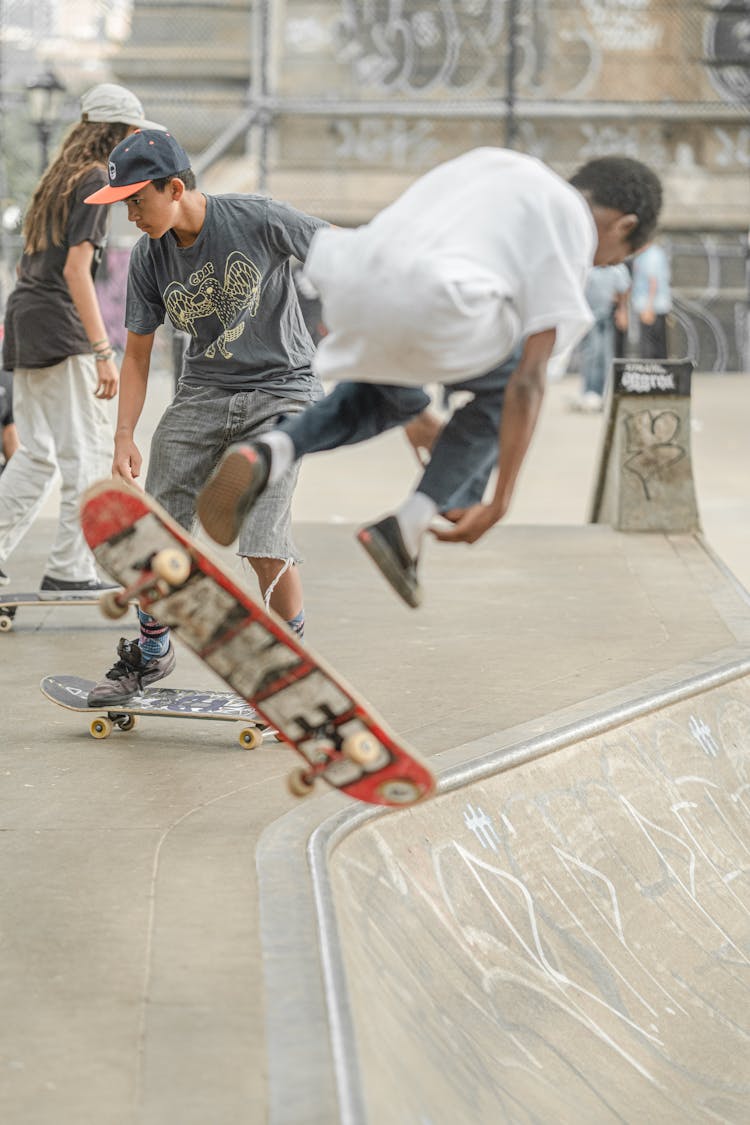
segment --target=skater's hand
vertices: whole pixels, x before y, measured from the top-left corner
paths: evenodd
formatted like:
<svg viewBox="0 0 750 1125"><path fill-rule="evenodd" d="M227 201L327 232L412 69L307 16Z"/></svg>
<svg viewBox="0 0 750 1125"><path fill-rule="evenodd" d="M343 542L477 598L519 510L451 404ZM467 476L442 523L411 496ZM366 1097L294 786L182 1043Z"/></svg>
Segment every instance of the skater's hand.
<svg viewBox="0 0 750 1125"><path fill-rule="evenodd" d="M119 371L113 359L97 362L96 366L98 379L97 386L94 392L95 396L101 399L111 399L115 397L118 391L119 377Z"/></svg>
<svg viewBox="0 0 750 1125"><path fill-rule="evenodd" d="M112 469L112 474L115 478L119 477L131 483L140 475L142 464L142 457L132 437L126 434L115 434L115 451Z"/></svg>
<svg viewBox="0 0 750 1125"><path fill-rule="evenodd" d="M421 466L424 467L429 463L431 451L442 429L442 422L431 410L426 409L404 426L404 432Z"/></svg>
<svg viewBox="0 0 750 1125"><path fill-rule="evenodd" d="M492 506L485 504L476 504L460 512L454 510L451 514L451 518L455 519L454 526L449 528L430 528L431 534L437 539L443 542L459 542L474 543L491 527L498 522L502 514L497 512Z"/></svg>

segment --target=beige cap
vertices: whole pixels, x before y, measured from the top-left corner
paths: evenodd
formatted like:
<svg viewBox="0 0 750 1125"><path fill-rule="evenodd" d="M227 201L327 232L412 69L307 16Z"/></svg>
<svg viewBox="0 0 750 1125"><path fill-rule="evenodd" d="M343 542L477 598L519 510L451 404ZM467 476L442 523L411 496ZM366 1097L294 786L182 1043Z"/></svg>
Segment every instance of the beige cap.
<svg viewBox="0 0 750 1125"><path fill-rule="evenodd" d="M82 120L93 122L124 123L142 128L166 131L166 127L158 123L146 119L141 103L131 91L117 84L104 83L95 86L84 93L81 98Z"/></svg>

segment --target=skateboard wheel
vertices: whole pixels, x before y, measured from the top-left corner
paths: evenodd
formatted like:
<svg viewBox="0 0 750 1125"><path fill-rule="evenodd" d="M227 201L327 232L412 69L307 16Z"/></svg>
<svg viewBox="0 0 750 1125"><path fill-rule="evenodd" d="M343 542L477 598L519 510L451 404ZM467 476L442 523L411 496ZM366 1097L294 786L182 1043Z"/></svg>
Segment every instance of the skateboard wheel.
<svg viewBox="0 0 750 1125"><path fill-rule="evenodd" d="M131 731L136 725L137 716L131 714L125 714L114 720L115 725L122 731Z"/></svg>
<svg viewBox="0 0 750 1125"><path fill-rule="evenodd" d="M405 806L417 802L423 794L420 788L413 782L407 779L394 778L383 782L377 789L380 796L390 805Z"/></svg>
<svg viewBox="0 0 750 1125"><path fill-rule="evenodd" d="M128 612L129 606L128 601L123 604L120 600L120 590L108 590L101 597L99 603L102 614L106 617L112 619L117 619L122 617Z"/></svg>
<svg viewBox="0 0 750 1125"><path fill-rule="evenodd" d="M98 717L90 722L90 732L93 737L97 739L105 739L111 734L112 728L112 723L108 718Z"/></svg>
<svg viewBox="0 0 750 1125"><path fill-rule="evenodd" d="M288 790L296 797L305 797L312 793L314 786L314 778L310 778L307 770L303 767L298 767L291 771L287 779Z"/></svg>
<svg viewBox="0 0 750 1125"><path fill-rule="evenodd" d="M9 614L3 613L0 616L0 631L9 631L12 629L13 625L12 617Z"/></svg>
<svg viewBox="0 0 750 1125"><path fill-rule="evenodd" d="M152 561L151 567L155 575L164 580L172 587L182 585L190 575L191 563L189 556L183 551L175 548L166 548L157 552Z"/></svg>
<svg viewBox="0 0 750 1125"><path fill-rule="evenodd" d="M363 767L374 765L381 756L381 745L378 739L368 731L359 731L344 738L341 745L341 753L352 761Z"/></svg>
<svg viewBox="0 0 750 1125"><path fill-rule="evenodd" d="M260 746L263 740L263 736L260 730L255 727L247 727L240 732L238 740L241 746L246 749L251 750Z"/></svg>

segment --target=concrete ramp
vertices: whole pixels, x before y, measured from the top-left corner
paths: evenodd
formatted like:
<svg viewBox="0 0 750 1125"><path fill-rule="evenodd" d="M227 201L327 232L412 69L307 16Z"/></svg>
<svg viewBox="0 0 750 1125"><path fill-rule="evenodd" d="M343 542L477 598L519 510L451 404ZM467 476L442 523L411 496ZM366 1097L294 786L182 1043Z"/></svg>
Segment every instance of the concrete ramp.
<svg viewBox="0 0 750 1125"><path fill-rule="evenodd" d="M331 878L359 1066L357 1100L369 1121L402 1123L495 1122L747 1121L750 1090L750 853L747 848L750 807L750 680L746 674L567 745L526 747L527 760L453 792L413 815L382 819L348 836L334 853Z"/></svg>
<svg viewBox="0 0 750 1125"><path fill-rule="evenodd" d="M269 1119L272 1124L473 1125L480 1123L749 1122L750 1086L750 610L746 594L700 541L656 538L628 541L631 582L618 585L618 623L640 621L634 609L647 604L667 644L643 647L652 631L640 626L631 661L619 639L607 689L544 709L551 687L517 724L432 757L441 781L439 797L409 811L384 814L327 796L293 811L265 830L258 851L269 1079ZM663 663L639 680L631 671L659 649ZM665 607L673 597L684 605L665 630ZM660 566L645 567L637 561L659 547ZM526 660L527 691L535 666ZM503 689L510 706L514 680Z"/></svg>

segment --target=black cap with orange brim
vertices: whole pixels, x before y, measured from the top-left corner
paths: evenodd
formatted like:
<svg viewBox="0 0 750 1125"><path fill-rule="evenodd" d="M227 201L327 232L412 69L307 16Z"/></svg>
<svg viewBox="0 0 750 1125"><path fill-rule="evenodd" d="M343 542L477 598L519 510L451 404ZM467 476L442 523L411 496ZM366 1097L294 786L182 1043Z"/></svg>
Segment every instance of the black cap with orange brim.
<svg viewBox="0 0 750 1125"><path fill-rule="evenodd" d="M190 160L184 150L170 133L153 129L138 130L124 139L110 153L108 165L109 184L85 198L84 202L88 204L107 204L125 199L135 194L153 180L175 175L190 168Z"/></svg>

